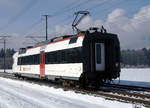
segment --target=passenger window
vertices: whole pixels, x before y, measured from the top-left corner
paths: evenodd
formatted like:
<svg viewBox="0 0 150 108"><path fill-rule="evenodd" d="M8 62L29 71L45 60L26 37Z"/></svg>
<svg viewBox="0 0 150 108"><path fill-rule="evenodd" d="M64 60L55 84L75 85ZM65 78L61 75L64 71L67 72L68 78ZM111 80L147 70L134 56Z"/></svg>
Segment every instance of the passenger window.
<svg viewBox="0 0 150 108"><path fill-rule="evenodd" d="M78 37L72 37L69 42L69 44L77 43L76 42Z"/></svg>

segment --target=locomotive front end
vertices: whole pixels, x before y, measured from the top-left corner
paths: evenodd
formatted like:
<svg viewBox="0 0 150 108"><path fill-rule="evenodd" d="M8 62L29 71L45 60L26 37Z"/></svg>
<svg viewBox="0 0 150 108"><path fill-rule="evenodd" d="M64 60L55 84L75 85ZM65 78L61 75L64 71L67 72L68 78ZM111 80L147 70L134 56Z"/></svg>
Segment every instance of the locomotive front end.
<svg viewBox="0 0 150 108"><path fill-rule="evenodd" d="M91 33L87 33L84 40L83 45L83 55L84 61L83 65L84 71L84 75L85 77L84 82L93 83L101 83L105 82L109 80L110 81L113 79L115 79L120 76L120 44L117 35L108 33L96 32L98 31Z"/></svg>

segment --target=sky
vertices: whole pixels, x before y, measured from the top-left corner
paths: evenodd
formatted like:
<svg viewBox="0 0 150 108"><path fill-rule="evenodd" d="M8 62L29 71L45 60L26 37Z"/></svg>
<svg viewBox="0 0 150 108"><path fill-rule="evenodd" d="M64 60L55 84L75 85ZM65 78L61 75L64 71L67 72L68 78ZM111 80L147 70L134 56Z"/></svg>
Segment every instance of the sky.
<svg viewBox="0 0 150 108"><path fill-rule="evenodd" d="M7 47L12 48L18 49L21 47L30 46L40 41L44 40L44 38L39 38L31 39L26 36L36 36L38 37L45 36L45 17L41 16L46 14L49 15L48 20L48 38L50 38L63 35L72 34L72 29L71 25L74 18L73 13L82 10L87 10L90 12L90 16L88 16L82 21L78 27L81 29L87 29L92 26L93 27L100 27L103 25L107 30L109 32L117 34L120 40L120 44L122 49L139 49L145 47L150 49L150 29L149 31L150 25L150 0L0 0L0 36L8 36L6 35L12 36L7 39ZM0 47L3 47L2 40L0 42Z"/></svg>

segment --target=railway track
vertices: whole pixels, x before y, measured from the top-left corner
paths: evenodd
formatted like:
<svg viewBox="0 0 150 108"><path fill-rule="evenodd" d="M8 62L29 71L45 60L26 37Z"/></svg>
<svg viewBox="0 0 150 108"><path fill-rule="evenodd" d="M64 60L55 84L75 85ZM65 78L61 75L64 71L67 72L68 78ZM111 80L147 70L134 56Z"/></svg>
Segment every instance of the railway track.
<svg viewBox="0 0 150 108"><path fill-rule="evenodd" d="M143 94L132 92L118 91L120 90L115 91L111 90L107 90L107 92L99 92L98 94L102 95L103 96L107 99L108 96L109 98L108 99L116 100L124 102L134 103L141 104L147 106L149 106L150 108L150 94L148 95L144 93Z"/></svg>
<svg viewBox="0 0 150 108"><path fill-rule="evenodd" d="M57 88L61 88L67 91L67 90L71 90L77 93L87 94L96 96L105 97L103 98L110 100L114 100L128 103L139 104L148 107L150 107L150 88L146 87L132 86L125 85L111 84L104 84L99 90L95 90L90 88L85 90L86 89L82 89L74 87L65 87L59 84L53 83L50 81L35 79L27 78L29 79L24 79L25 81L34 83L42 85L51 86ZM8 78L18 80L23 80L18 78L14 77L12 73L0 73L0 77Z"/></svg>
<svg viewBox="0 0 150 108"><path fill-rule="evenodd" d="M150 91L150 87L134 86L130 85L114 84L110 84L106 83L103 85L106 87L116 88L114 89L119 88L120 89L121 88L123 90L129 90L142 91L149 91L150 93L149 89Z"/></svg>

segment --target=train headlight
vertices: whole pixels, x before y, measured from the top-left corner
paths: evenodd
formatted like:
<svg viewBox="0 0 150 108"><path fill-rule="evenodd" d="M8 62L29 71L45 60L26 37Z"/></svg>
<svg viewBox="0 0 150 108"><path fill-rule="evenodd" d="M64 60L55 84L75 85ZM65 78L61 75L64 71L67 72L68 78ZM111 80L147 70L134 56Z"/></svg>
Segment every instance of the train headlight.
<svg viewBox="0 0 150 108"><path fill-rule="evenodd" d="M116 61L115 66L118 67L119 65L118 61L117 63Z"/></svg>

